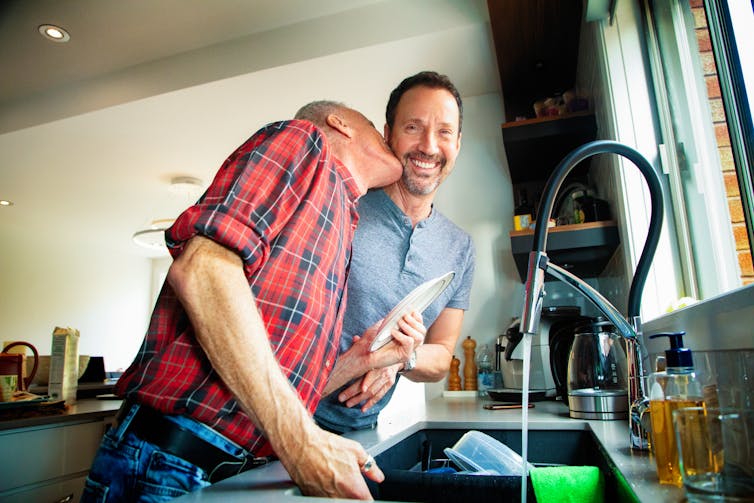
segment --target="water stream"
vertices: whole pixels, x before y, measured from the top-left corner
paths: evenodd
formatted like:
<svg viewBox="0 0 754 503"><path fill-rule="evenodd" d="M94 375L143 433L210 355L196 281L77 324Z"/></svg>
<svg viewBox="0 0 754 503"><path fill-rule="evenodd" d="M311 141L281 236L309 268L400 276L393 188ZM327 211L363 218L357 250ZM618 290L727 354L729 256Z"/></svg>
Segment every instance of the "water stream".
<svg viewBox="0 0 754 503"><path fill-rule="evenodd" d="M531 350L533 334L524 334L522 341L524 345L523 358L523 375L522 398L522 421L521 425L522 431L522 469L521 492L521 503L527 503L528 458L528 419L529 397L529 386L531 354Z"/></svg>

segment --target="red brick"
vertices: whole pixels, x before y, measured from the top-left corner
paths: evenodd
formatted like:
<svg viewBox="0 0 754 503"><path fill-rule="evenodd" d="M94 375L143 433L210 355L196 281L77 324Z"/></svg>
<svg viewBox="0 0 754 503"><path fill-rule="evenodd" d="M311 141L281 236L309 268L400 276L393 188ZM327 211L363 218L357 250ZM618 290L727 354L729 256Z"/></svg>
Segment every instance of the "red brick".
<svg viewBox="0 0 754 503"><path fill-rule="evenodd" d="M750 253L747 249L747 251L738 253L738 259L741 272L742 276L750 276L754 275L754 266L752 262L752 258Z"/></svg>
<svg viewBox="0 0 754 503"><path fill-rule="evenodd" d="M728 203L731 220L732 223L740 223L744 222L744 216L743 209L740 197L735 197L731 198L728 198Z"/></svg>
<svg viewBox="0 0 754 503"><path fill-rule="evenodd" d="M705 13L703 6L692 6L692 13L694 20L694 24L695 28L707 28L707 21Z"/></svg>
<svg viewBox="0 0 754 503"><path fill-rule="evenodd" d="M711 118L714 123L722 123L726 122L726 116L722 100L723 99L717 98L709 100L710 110L711 114Z"/></svg>
<svg viewBox="0 0 754 503"><path fill-rule="evenodd" d="M742 251L743 249L748 251L750 246L749 243L746 225L742 223L737 224L732 224L733 232L736 244L736 250Z"/></svg>
<svg viewBox="0 0 754 503"><path fill-rule="evenodd" d="M735 170L735 165L732 154L732 148L729 146L718 147L718 152L720 160L721 168L723 172L731 171Z"/></svg>
<svg viewBox="0 0 754 503"><path fill-rule="evenodd" d="M721 92L719 84L719 81L716 75L709 75L705 77L705 81L707 89L707 94L709 98L721 98Z"/></svg>
<svg viewBox="0 0 754 503"><path fill-rule="evenodd" d="M714 127L716 140L718 147L731 145L726 122L725 123L715 124Z"/></svg>
<svg viewBox="0 0 754 503"><path fill-rule="evenodd" d="M700 52L704 52L712 50L711 42L709 33L707 29L697 29L696 32L697 41Z"/></svg>
<svg viewBox="0 0 754 503"><path fill-rule="evenodd" d="M706 52L700 52L700 58L704 75L716 75L716 71L717 72L715 63L714 54L710 51Z"/></svg>
<svg viewBox="0 0 754 503"><path fill-rule="evenodd" d="M726 171L723 175L724 184L727 197L739 197L740 195L737 177L735 172Z"/></svg>

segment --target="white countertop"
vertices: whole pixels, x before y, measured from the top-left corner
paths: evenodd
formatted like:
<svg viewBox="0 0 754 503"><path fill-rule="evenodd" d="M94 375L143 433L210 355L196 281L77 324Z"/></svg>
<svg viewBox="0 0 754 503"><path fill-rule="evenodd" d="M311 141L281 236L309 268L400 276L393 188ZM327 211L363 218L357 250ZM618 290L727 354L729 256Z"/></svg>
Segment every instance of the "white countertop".
<svg viewBox="0 0 754 503"><path fill-rule="evenodd" d="M345 436L358 441L372 454L378 454L414 433L425 428L482 429L521 429L521 410L484 410L482 406L485 400L474 398L447 398L439 397L425 404L420 404L411 410L402 410L389 416L380 417L377 429L350 433ZM567 408L562 402L536 402L535 408L529 410L529 430L562 429L591 430L605 449L634 492L642 502L680 502L684 500L683 489L672 486L660 485L657 480L654 462L649 453L632 451L629 447L627 421L588 421L569 418ZM251 470L179 499L181 503L192 501L211 502L238 502L252 499L256 502L299 501L303 502L332 501L351 501L347 500L331 500L301 496L280 463L276 462L263 467Z"/></svg>

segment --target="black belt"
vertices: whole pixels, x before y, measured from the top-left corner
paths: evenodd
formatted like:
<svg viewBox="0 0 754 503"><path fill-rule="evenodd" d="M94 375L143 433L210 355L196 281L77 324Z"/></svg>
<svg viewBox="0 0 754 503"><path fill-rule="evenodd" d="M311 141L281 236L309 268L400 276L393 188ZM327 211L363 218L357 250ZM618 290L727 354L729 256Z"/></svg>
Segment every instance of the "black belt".
<svg viewBox="0 0 754 503"><path fill-rule="evenodd" d="M208 475L210 482L215 482L250 469L265 465L271 458L265 457L258 458L249 456L239 458L231 455L202 439L176 423L165 418L163 414L141 404L126 430L143 440L204 470ZM119 425L133 404L127 401L118 413L116 420Z"/></svg>

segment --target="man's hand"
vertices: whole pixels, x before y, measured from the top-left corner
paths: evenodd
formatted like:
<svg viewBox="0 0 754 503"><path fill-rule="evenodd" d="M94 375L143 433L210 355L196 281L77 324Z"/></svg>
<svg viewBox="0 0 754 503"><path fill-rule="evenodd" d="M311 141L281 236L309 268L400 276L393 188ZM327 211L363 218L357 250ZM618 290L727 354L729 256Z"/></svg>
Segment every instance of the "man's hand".
<svg viewBox="0 0 754 503"><path fill-rule="evenodd" d="M395 382L397 374L404 364L400 363L392 366L371 370L338 395L338 400L350 408L362 402L365 402L361 408L361 412L365 412L375 405L378 401L382 399Z"/></svg>
<svg viewBox="0 0 754 503"><path fill-rule="evenodd" d="M353 345L345 352L339 355L324 392L324 396L328 395L354 379L362 376L372 369L381 368L406 362L417 347L423 343L427 331L422 322L421 314L414 312L406 315L398 321L398 329L393 330L391 341L375 352L371 352L370 348L377 335L377 331L383 320L379 321L366 330L362 336L354 336Z"/></svg>
<svg viewBox="0 0 754 503"><path fill-rule="evenodd" d="M370 457L359 443L354 441L325 431L315 427L306 437L303 443L296 446L296 455L287 457L291 467L281 458L291 477L305 495L343 498L372 499L363 477L379 483L384 480L384 474L374 462L369 470L361 470Z"/></svg>
<svg viewBox="0 0 754 503"><path fill-rule="evenodd" d="M359 352L366 352L369 358L369 369L384 368L398 363L402 364L407 361L415 350L422 345L426 336L427 330L423 323L423 319L420 313L413 311L398 320L398 326L391 331L392 338L386 345L374 352L370 352L369 349L377 334L376 330L379 326L380 322L366 331L363 337L355 336L352 348Z"/></svg>

